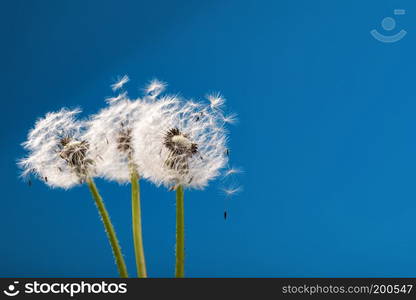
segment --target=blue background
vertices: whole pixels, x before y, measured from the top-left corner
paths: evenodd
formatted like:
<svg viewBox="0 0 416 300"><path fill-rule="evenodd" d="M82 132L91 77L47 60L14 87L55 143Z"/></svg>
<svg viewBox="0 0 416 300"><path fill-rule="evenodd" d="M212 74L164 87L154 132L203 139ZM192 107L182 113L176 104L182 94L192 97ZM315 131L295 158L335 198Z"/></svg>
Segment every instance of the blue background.
<svg viewBox="0 0 416 300"><path fill-rule="evenodd" d="M19 178L16 160L25 154L20 145L37 118L62 107L83 106L85 116L104 106L104 98L113 95L109 86L120 75L128 74L132 81L126 86L131 96L139 96L145 83L156 77L169 83L169 92L179 92L186 97L198 97L212 91L220 91L226 96L229 110L239 114L240 123L231 129L231 161L246 171L236 179L245 189L240 195L227 200L219 191L220 181L215 182L207 190L186 192L186 273L188 277L335 276L416 276L416 138L416 65L415 61L416 3L411 1L181 1L2 1L0 9L0 75L2 115L0 121L1 200L0 205L0 276L83 277L118 276L110 249L95 207L85 186L66 191L49 189L37 180L31 188ZM150 276L166 277L174 274L175 194L142 182L145 251ZM117 230L131 275L135 271L131 232L129 187L97 180ZM376 41L368 32L374 28L385 34L379 22L387 15L396 18L398 29L407 29L408 35L396 44L386 44ZM393 16L394 8L407 9L406 16ZM229 218L224 222L223 210L228 209Z"/></svg>

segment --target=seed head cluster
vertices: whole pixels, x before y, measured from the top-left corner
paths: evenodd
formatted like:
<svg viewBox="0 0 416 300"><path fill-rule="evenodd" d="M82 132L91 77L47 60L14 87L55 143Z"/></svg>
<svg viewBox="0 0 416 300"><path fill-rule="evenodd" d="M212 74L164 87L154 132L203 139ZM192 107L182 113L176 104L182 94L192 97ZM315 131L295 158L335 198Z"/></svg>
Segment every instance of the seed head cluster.
<svg viewBox="0 0 416 300"><path fill-rule="evenodd" d="M130 80L126 75L111 86L114 91L121 90L119 94L107 100L108 106L84 120L78 120L79 109L72 110L64 109L47 115L38 121L29 133L27 141L23 145L28 152L27 157L19 161L24 176L34 174L53 187L69 188L77 184L83 183L88 177L101 177L121 183L129 182L132 172L136 172L142 177L152 182L158 186L162 185L172 189L180 185L186 188L202 189L223 173L228 176L237 172L227 170L229 151L227 147L228 134L226 128L227 123L235 123L236 115L225 115L223 111L225 100L220 94L209 95L206 102L186 100L176 95L164 95L166 84L155 79L145 88L143 97L131 100L122 87Z"/></svg>

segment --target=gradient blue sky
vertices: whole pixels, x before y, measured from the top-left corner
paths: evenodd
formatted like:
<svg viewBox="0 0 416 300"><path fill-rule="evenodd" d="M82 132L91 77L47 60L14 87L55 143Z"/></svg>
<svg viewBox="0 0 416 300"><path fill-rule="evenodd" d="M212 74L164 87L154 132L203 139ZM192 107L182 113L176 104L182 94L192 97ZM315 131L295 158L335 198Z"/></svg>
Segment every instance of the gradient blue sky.
<svg viewBox="0 0 416 300"><path fill-rule="evenodd" d="M416 276L416 90L415 61L416 3L412 1L152 1L20 1L1 1L0 14L1 45L0 50L1 74L0 163L1 168L0 233L0 276L83 277L104 277L117 276L110 249L95 207L85 186L68 191L52 190L36 180L31 188L20 180L15 161L24 154L20 144L37 118L61 107L82 106L86 116L104 106L104 98L113 94L109 86L119 75L128 74L132 80L127 86L131 96L139 96L144 83L155 77L168 82L170 92L178 92L187 97L199 97L213 91L221 91L228 100L229 109L239 114L240 123L231 129L231 161L246 171L238 179L245 191L234 199L225 199L218 190L221 182L214 182L207 191L186 193L186 274L191 277L220 276L276 276L280 277L341 276ZM175 195L144 182L142 188L145 249L150 276L165 277L173 275L174 266ZM98 180L99 185L119 236L130 272L135 273L131 231L129 188ZM368 32L374 28L385 34L379 23L384 17L392 16L395 8L407 9L406 16L395 16L398 28L408 30L408 36L394 44L379 43ZM230 214L227 222L222 218L225 206Z"/></svg>

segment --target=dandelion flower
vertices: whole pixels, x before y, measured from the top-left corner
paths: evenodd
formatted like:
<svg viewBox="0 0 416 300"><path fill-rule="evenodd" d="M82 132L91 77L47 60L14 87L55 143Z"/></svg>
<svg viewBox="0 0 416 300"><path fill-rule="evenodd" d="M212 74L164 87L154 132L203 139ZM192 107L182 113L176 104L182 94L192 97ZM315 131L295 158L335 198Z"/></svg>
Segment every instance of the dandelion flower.
<svg viewBox="0 0 416 300"><path fill-rule="evenodd" d="M96 168L96 174L101 177L121 183L125 183L130 181L131 169L135 164L133 160L133 155L134 149L131 141L132 137L132 127L138 118L140 103L139 101L132 101L124 94L119 96L117 101L111 101L108 107L104 108L99 112L91 117L86 123L87 129L82 137L92 145L89 149L88 154L96 159L97 163Z"/></svg>
<svg viewBox="0 0 416 300"><path fill-rule="evenodd" d="M209 182L219 176L221 170L226 164L228 160L226 153L226 133L221 115L214 111L208 106L197 105L193 102L184 102L175 97L169 96L164 96L153 104L137 127L133 131L133 141L135 145L137 164L143 169L142 176L159 186L163 185L169 188L180 186L187 188L204 189Z"/></svg>
<svg viewBox="0 0 416 300"><path fill-rule="evenodd" d="M142 171L142 176L158 186L162 185L176 190L176 258L175 277L184 277L185 242L184 237L184 188L190 188L203 189L213 180L221 174L221 170L226 166L228 159L228 151L226 145L227 140L225 124L234 118L225 118L221 109L225 100L219 94L208 96L210 104L204 105L194 101L184 101L175 96L161 96L158 89L150 86L148 93L157 90L158 94L152 97L152 101L146 107L146 113L142 115L142 119L136 125L133 130L134 157L137 164Z"/></svg>
<svg viewBox="0 0 416 300"><path fill-rule="evenodd" d="M85 155L90 145L79 137L81 136L82 123L75 120L76 116L80 113L80 109L69 110L65 108L57 112L47 114L44 118L37 121L35 127L29 132L28 139L22 146L30 153L27 157L19 161L19 165L23 168L23 177L33 173L51 187L59 187L67 189L84 182L86 178L94 173L94 161Z"/></svg>
<svg viewBox="0 0 416 300"><path fill-rule="evenodd" d="M70 110L66 109L62 109L57 112L49 113L43 118L37 121L34 128L28 133L28 140L22 145L29 153L27 157L19 161L19 165L23 170L23 176L27 176L32 173L39 177L49 186L67 189L76 185L86 182L94 199L100 214L113 251L121 277L127 277L127 271L117 238L109 216L102 199L98 191L92 178L95 172L96 163L94 159L88 155L90 147L89 142L82 138L83 122L77 121L76 116L80 113L79 109Z"/></svg>
<svg viewBox="0 0 416 300"><path fill-rule="evenodd" d="M140 171L133 155L136 151L132 141L132 130L136 123L140 121L143 105L141 100L130 100L125 92L107 101L109 105L91 117L87 123L87 129L83 137L92 145L89 150L89 155L96 158L98 162L96 168L97 177L98 176L121 183L131 183L132 216L133 234L135 250L137 272L139 277L147 277L143 244L141 222L140 195L139 181L140 175Z"/></svg>

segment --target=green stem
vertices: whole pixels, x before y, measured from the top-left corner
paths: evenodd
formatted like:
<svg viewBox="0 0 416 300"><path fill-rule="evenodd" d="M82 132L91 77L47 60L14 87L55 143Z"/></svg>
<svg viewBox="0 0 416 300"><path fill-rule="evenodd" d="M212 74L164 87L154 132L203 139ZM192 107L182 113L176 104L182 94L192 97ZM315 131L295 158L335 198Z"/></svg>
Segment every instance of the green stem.
<svg viewBox="0 0 416 300"><path fill-rule="evenodd" d="M182 186L178 186L176 190L176 264L175 273L176 277L184 277L184 269L185 251L184 222L184 192Z"/></svg>
<svg viewBox="0 0 416 300"><path fill-rule="evenodd" d="M131 186L132 208L132 222L134 243L135 253L137 272L138 277L142 278L146 278L147 276L145 258L143 244L142 232L141 215L140 194L139 175L134 169L131 173Z"/></svg>
<svg viewBox="0 0 416 300"><path fill-rule="evenodd" d="M89 188L94 199L106 231L112 250L113 254L115 258L119 273L121 278L128 278L128 273L120 247L114 228L112 224L108 213L106 209L103 201L94 182L92 178L87 178L86 182L87 182Z"/></svg>

